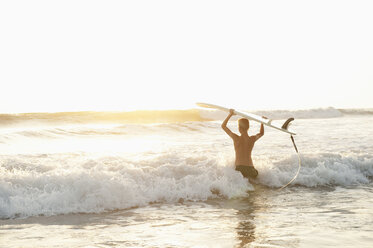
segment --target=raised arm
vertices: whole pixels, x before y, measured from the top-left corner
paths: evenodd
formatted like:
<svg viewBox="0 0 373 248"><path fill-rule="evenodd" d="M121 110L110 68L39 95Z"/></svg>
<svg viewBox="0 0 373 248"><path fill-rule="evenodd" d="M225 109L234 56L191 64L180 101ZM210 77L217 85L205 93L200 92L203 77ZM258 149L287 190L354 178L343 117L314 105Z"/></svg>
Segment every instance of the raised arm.
<svg viewBox="0 0 373 248"><path fill-rule="evenodd" d="M232 132L227 126L227 124L229 120L234 114L234 110L232 109L230 109L230 111L228 115L224 121L223 122L221 126L224 131L233 139L234 139L237 135Z"/></svg>
<svg viewBox="0 0 373 248"><path fill-rule="evenodd" d="M265 125L261 124L260 131L259 133L255 135L256 140L257 140L263 136L264 134L264 126Z"/></svg>

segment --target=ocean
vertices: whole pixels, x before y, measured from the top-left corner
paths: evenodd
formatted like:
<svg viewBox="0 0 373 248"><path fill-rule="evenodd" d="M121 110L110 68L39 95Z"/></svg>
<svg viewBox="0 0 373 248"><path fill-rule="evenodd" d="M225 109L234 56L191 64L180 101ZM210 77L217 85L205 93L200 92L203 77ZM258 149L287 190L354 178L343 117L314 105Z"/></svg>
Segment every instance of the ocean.
<svg viewBox="0 0 373 248"><path fill-rule="evenodd" d="M298 134L294 137L300 153L301 169L295 181L284 189L278 190L293 178L298 169L298 158L288 134L265 127L265 135L254 145L253 162L259 173L257 183L252 185L234 169L234 150L232 141L219 126L227 113L207 110L185 110L163 111L41 113L0 114L0 247L373 247L373 109L345 109L325 108L327 109L260 111L254 113L274 118L274 122L281 123L288 117L296 117L291 129ZM249 135L259 133L259 124L251 123ZM227 125L237 134L237 122L233 120Z"/></svg>

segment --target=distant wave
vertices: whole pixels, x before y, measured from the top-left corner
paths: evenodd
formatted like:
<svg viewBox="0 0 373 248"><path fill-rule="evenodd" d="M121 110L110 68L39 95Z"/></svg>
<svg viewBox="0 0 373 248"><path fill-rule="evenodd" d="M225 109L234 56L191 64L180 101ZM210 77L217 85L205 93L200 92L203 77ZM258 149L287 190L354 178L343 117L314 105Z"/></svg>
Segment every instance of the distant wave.
<svg viewBox="0 0 373 248"><path fill-rule="evenodd" d="M91 111L79 112L69 112L47 113L33 113L11 114L0 114L0 125L10 125L26 123L35 124L39 123L48 124L57 124L61 123L68 124L103 123L166 123L190 121L203 121L197 109L192 109L190 110L156 110L152 111L148 110L124 112L95 112Z"/></svg>
<svg viewBox="0 0 373 248"><path fill-rule="evenodd" d="M197 154L181 155L172 150L149 159L133 160L123 157L106 157L87 159L78 155L68 154L21 156L0 156L0 218L14 218L41 215L50 215L74 213L98 213L112 210L143 206L156 202L204 201L211 198L227 198L247 196L247 191L254 189L241 174L217 158L210 158L201 153ZM373 156L368 154L362 155L344 156L332 153L319 153L302 155L302 170L291 188L300 185L305 187L348 186L366 184L371 183L373 172ZM260 174L258 179L261 184L277 188L285 184L293 177L297 167L297 158L285 156L277 161L270 161L264 156L257 165Z"/></svg>
<svg viewBox="0 0 373 248"><path fill-rule="evenodd" d="M299 119L312 119L319 118L317 119L328 118L334 118L343 116L343 114L340 110L330 107L328 108L309 109L305 110L291 110L293 111L287 110L265 111L260 111L256 112L257 115L270 116L270 118L275 119L285 119L291 117L293 117Z"/></svg>
<svg viewBox="0 0 373 248"><path fill-rule="evenodd" d="M219 111L203 109L191 109L187 110L160 110L152 111L148 110L125 112L69 112L47 113L33 113L11 114L0 114L0 125L5 126L21 124L55 124L74 124L97 123L169 123L193 121L199 121L222 120L226 117L226 113ZM349 115L373 115L373 109L338 109L330 107L324 108L300 110L274 110L248 111L261 116L266 116L272 119L285 119L291 117L303 119L322 118L334 118Z"/></svg>
<svg viewBox="0 0 373 248"><path fill-rule="evenodd" d="M343 112L337 109L331 107L329 108L308 109L306 110L271 110L247 111L260 116L265 116L271 119L286 119L290 117L301 119L329 118L334 118L343 116ZM226 117L226 113L219 111L209 110L201 111L201 116L206 119L221 120Z"/></svg>
<svg viewBox="0 0 373 248"><path fill-rule="evenodd" d="M339 109L339 112L340 110L342 114L347 115L373 115L373 109Z"/></svg>
<svg viewBox="0 0 373 248"><path fill-rule="evenodd" d="M203 132L205 133L216 129L219 125L213 123L210 126L210 122L179 122L175 123L145 124L122 124L88 125L72 125L50 126L31 126L12 128L7 129L0 132L0 143L7 143L13 140L22 140L22 138L56 139L61 138L72 137L81 138L85 137L112 136L124 136L129 135L134 136L143 135L152 135L165 132L179 134L180 132L184 133L193 132Z"/></svg>

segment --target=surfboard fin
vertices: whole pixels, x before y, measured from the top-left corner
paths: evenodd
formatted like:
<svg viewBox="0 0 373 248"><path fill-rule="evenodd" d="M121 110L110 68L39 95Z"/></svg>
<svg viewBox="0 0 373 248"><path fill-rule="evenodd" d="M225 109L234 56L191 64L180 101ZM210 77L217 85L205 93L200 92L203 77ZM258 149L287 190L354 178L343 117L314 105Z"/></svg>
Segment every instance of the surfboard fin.
<svg viewBox="0 0 373 248"><path fill-rule="evenodd" d="M294 120L294 118L290 118L286 120L284 124L283 124L281 128L287 130L288 130L288 129L290 122Z"/></svg>

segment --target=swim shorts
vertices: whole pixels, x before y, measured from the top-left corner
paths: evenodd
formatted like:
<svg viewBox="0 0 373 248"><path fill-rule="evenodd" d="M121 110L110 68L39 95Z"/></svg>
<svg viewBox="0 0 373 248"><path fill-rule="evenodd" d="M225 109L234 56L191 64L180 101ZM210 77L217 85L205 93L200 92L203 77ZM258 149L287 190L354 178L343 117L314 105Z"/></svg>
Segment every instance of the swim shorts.
<svg viewBox="0 0 373 248"><path fill-rule="evenodd" d="M258 176L258 172L253 166L249 166L237 165L235 169L238 171L240 171L242 175L246 178L256 178Z"/></svg>

